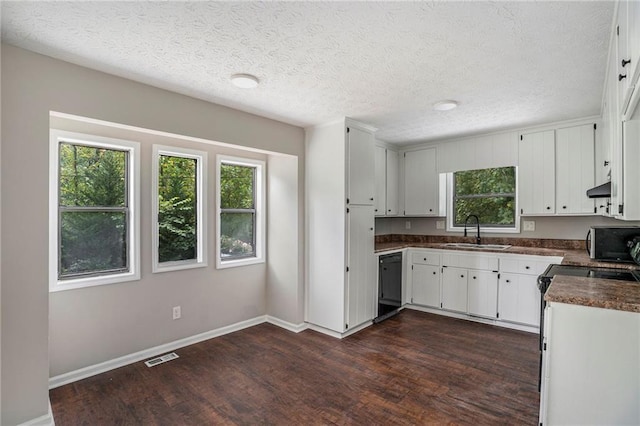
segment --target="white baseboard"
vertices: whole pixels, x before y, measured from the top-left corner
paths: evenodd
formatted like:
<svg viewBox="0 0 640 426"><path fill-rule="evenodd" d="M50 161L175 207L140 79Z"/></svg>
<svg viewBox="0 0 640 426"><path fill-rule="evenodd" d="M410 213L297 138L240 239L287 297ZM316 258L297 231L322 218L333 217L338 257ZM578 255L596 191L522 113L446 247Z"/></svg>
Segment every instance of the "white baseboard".
<svg viewBox="0 0 640 426"><path fill-rule="evenodd" d="M327 335L336 338L340 339L342 338L342 334L338 332L319 326L311 323L308 324L308 329Z"/></svg>
<svg viewBox="0 0 640 426"><path fill-rule="evenodd" d="M50 402L49 400L48 409L48 413L44 415L28 421L20 424L19 426L55 426L55 423Z"/></svg>
<svg viewBox="0 0 640 426"><path fill-rule="evenodd" d="M272 316L266 315L266 322L280 327L295 333L298 333L307 329L308 325L305 323L297 324L297 325L280 319Z"/></svg>
<svg viewBox="0 0 640 426"><path fill-rule="evenodd" d="M86 378L153 357L190 345L257 325L267 321L267 316L260 316L254 318L178 340L151 348L114 359L90 366L49 378L49 389L51 389ZM274 324L280 326L280 324Z"/></svg>
<svg viewBox="0 0 640 426"><path fill-rule="evenodd" d="M310 323L307 326L307 328L329 336L340 339L344 338L370 326L374 324L371 320L364 323L347 331L342 333L329 329Z"/></svg>
<svg viewBox="0 0 640 426"><path fill-rule="evenodd" d="M466 314L447 311L435 308L431 308L415 305L407 304L406 308L419 311L466 320L512 329L537 334L539 334L539 327L507 322L506 321L489 319L471 316Z"/></svg>

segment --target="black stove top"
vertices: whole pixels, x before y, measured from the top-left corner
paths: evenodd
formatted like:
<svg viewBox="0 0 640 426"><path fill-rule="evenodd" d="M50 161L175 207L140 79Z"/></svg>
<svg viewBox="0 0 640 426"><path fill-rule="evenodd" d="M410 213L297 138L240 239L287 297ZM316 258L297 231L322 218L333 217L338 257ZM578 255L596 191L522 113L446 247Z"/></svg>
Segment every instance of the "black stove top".
<svg viewBox="0 0 640 426"><path fill-rule="evenodd" d="M636 270L608 268L599 268L583 266L563 265L551 264L539 278L539 281L543 281L550 282L555 275L565 275L581 277L620 280L625 281L640 282L640 271Z"/></svg>

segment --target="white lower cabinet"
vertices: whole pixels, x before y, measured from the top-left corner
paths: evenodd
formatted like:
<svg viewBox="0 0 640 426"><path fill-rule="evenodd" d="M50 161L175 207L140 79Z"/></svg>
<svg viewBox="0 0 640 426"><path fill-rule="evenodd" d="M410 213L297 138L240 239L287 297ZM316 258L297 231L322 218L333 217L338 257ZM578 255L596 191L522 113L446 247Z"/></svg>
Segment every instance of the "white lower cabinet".
<svg viewBox="0 0 640 426"><path fill-rule="evenodd" d="M640 313L550 302L545 310L545 322L542 387L539 425L640 425L640 326Z"/></svg>
<svg viewBox="0 0 640 426"><path fill-rule="evenodd" d="M412 285L413 290L412 303L425 306L439 308L440 306L440 266L417 264L412 264Z"/></svg>
<svg viewBox="0 0 640 426"><path fill-rule="evenodd" d="M466 269L454 267L450 267L444 266L442 274L442 308L448 310L465 313L467 312L467 308L468 294L467 296L468 286L467 278L468 272Z"/></svg>
<svg viewBox="0 0 640 426"><path fill-rule="evenodd" d="M349 327L354 327L375 318L376 282L376 260L374 256L373 219L373 206L349 206L348 221L347 257L349 270L347 274L347 296L345 316L347 320L345 330Z"/></svg>
<svg viewBox="0 0 640 426"><path fill-rule="evenodd" d="M411 292L410 303L427 307L436 308L440 308L441 304L441 278L440 253L437 251L418 250L420 251L410 251L407 258L410 259L410 267L409 276L411 287Z"/></svg>
<svg viewBox="0 0 640 426"><path fill-rule="evenodd" d="M499 300L498 311L500 320L535 326L539 326L540 312L540 292L537 287L537 277L532 275L528 275L508 273L501 273L499 281Z"/></svg>
<svg viewBox="0 0 640 426"><path fill-rule="evenodd" d="M443 256L442 291L442 309L466 313L477 316L496 318L498 258L490 255L446 252Z"/></svg>
<svg viewBox="0 0 640 426"><path fill-rule="evenodd" d="M504 254L494 255L482 253L425 249L408 250L407 289L410 295L404 302L415 306L428 308L429 312L446 314L445 310L458 317L462 314L468 318L477 317L494 322L498 325L532 331L538 331L540 316L540 293L537 286L537 278L550 264L561 263L563 257L553 256L535 256L515 254Z"/></svg>
<svg viewBox="0 0 640 426"><path fill-rule="evenodd" d="M540 320L540 292L537 286L537 278L550 264L562 262L562 257L549 256L505 255L500 257L500 270L498 286L498 320L539 328Z"/></svg>
<svg viewBox="0 0 640 426"><path fill-rule="evenodd" d="M470 270L468 277L468 314L494 319L497 318L498 288L498 272L492 271Z"/></svg>

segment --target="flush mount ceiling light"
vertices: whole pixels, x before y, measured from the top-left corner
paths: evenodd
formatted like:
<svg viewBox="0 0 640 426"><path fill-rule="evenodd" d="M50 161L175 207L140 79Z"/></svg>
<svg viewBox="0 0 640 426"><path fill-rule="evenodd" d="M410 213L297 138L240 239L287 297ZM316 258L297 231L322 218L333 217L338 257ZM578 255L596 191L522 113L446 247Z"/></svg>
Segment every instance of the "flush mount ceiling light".
<svg viewBox="0 0 640 426"><path fill-rule="evenodd" d="M259 82L258 78L252 75L248 74L236 74L231 76L231 82L237 87L246 89L258 87Z"/></svg>
<svg viewBox="0 0 640 426"><path fill-rule="evenodd" d="M457 107L458 106L458 102L453 100L442 100L444 101L435 102L437 103L433 104L433 109L439 111L446 111L451 110Z"/></svg>

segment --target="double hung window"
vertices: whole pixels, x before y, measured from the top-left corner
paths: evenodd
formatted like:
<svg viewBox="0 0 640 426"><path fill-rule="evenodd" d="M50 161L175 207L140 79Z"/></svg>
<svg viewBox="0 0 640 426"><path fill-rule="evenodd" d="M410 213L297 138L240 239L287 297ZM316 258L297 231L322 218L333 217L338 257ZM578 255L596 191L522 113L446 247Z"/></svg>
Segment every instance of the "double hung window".
<svg viewBox="0 0 640 426"><path fill-rule="evenodd" d="M217 266L221 268L263 262L264 256L264 162L253 160L222 156L218 156L218 198L217 203L218 209L217 232L218 249Z"/></svg>
<svg viewBox="0 0 640 426"><path fill-rule="evenodd" d="M50 203L50 290L54 291L138 279L139 275L138 260L138 237L139 229L138 206L138 143L51 130Z"/></svg>
<svg viewBox="0 0 640 426"><path fill-rule="evenodd" d="M206 167L207 153L202 151L154 145L153 150L153 213L154 221L153 272L207 266L206 245Z"/></svg>

